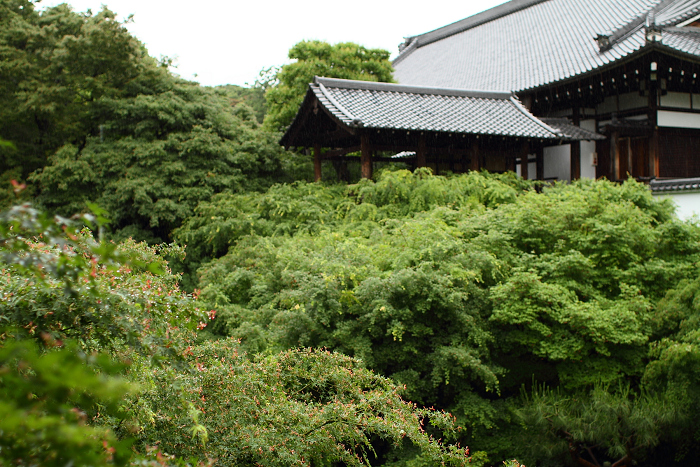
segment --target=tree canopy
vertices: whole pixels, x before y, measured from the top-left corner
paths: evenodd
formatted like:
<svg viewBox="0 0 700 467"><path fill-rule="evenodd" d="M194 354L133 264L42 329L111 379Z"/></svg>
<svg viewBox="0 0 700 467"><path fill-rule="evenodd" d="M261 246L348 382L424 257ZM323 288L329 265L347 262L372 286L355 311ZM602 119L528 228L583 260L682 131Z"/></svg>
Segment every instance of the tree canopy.
<svg viewBox="0 0 700 467"><path fill-rule="evenodd" d="M147 240L153 243L169 240L171 232L193 213L194 206L217 193L265 189L273 183L310 177L310 163L279 148L276 135L262 130L258 121L264 111L261 88L243 92L230 87L208 88L177 78L167 70L167 61L160 63L148 56L145 49L105 7L99 13L74 13L66 3L37 13L32 2L21 0L1 0L0 5L0 137L14 144L0 147L0 171L6 183L11 179L27 181L39 204L64 216L85 210L87 201L96 202L110 212L114 237ZM10 203L14 197L8 192L3 202Z"/></svg>
<svg viewBox="0 0 700 467"><path fill-rule="evenodd" d="M288 57L296 62L282 66L276 75L277 84L268 88L266 93L267 113L265 119L265 126L274 131L282 131L291 123L308 89L308 85L313 81L314 76L382 82L393 82L393 68L389 60L389 52L381 49L368 49L360 45L349 42L332 45L322 41L302 41L291 48Z"/></svg>
<svg viewBox="0 0 700 467"><path fill-rule="evenodd" d="M263 71L252 89L229 86L208 88L177 78L145 51L108 9L76 14L66 4L39 12L29 0L0 0L0 179L5 185L0 203L13 206L0 217L0 465L271 465L416 467L434 465L520 465L513 455L528 465L681 465L700 455L698 346L700 226L677 220L669 203L655 200L642 184L584 180L549 184L524 180L512 173L435 176L428 169L383 171L377 178L348 186L312 183L309 157L282 151L276 141L296 111L314 75L391 82L389 53L349 43L300 42L290 52L291 64Z"/></svg>
<svg viewBox="0 0 700 467"><path fill-rule="evenodd" d="M182 465L186 462L225 465L330 465L335 460L350 465L364 465L405 445L421 452L427 461L462 466L470 461L466 449L441 444L430 438L422 426L427 421L450 433L456 429L454 417L438 411L419 409L401 399L396 384L367 370L356 360L331 352L311 349L247 358L234 340L198 343L194 331L205 327L215 314L198 309L195 298L182 293L158 250L132 241L118 244L95 241L87 230L78 231L79 223L51 217L24 204L4 213L0 219L0 267L2 271L0 319L6 327L0 333L0 462L18 465ZM100 211L81 220L97 227L105 221Z"/></svg>
<svg viewBox="0 0 700 467"><path fill-rule="evenodd" d="M147 73L154 75L163 72L136 39L131 36L111 11L105 8L93 15L74 13L66 3L39 13L35 9L34 3L28 0L1 0L0 5L0 137L15 142L16 150L0 149L2 156L0 172L14 171L16 177L25 177L33 171L46 165L48 159L57 149L66 144L83 147L91 136L98 136L100 131L100 102L104 99L115 99L138 92L144 81L136 79Z"/></svg>
<svg viewBox="0 0 700 467"><path fill-rule="evenodd" d="M424 172L385 172L380 179L335 191L298 183L296 187L275 187L252 203L242 195L214 199L176 233L179 238L195 238L209 257L224 255L200 268L203 300L218 312L212 331L242 339L243 348L251 352L274 352L297 347L327 347L361 359L370 368L407 387L406 397L422 405L432 405L452 412L466 429L460 441L497 459L510 455L535 456L520 440L520 433L512 409L527 406L520 387L533 388L533 379L566 398L574 396L598 401L631 400L651 387L642 381L649 370L650 349L674 332L659 304L667 292L696 275L700 233L695 225L678 222L668 204L655 201L644 186L631 181L619 185L603 181L580 181L534 190L532 183L514 177L473 173L441 178ZM654 404L662 408L669 399L665 389L639 396L639 411ZM636 436L658 437L657 441L639 442L647 451L634 450L638 459L650 453L649 448L668 441L659 430L645 435L639 430ZM619 445L598 446L598 457L619 452ZM613 399L605 399L597 388L608 387ZM669 421L679 413L676 404L666 417ZM629 384L627 392L613 392L619 384ZM583 443L577 458L588 456ZM636 418L637 422L668 426Z"/></svg>

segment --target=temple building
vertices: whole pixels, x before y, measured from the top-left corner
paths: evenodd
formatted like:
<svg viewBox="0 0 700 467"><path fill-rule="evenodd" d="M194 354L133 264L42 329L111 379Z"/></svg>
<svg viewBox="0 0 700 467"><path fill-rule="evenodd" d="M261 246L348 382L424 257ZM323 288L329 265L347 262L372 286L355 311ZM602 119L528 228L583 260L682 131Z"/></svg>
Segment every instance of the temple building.
<svg viewBox="0 0 700 467"><path fill-rule="evenodd" d="M281 141L286 146L313 148L318 178L322 161L331 160L340 169L351 153L361 152L362 175L370 178L374 161L401 160L416 167L428 166L438 173L446 170L457 172L483 168L494 171L516 170L524 178L546 180L569 180L583 177L622 180L630 176L645 181L654 181L661 190L669 188L668 180L700 178L700 0L515 0L419 36L406 38L394 63L396 85L317 77L311 85L298 114Z"/></svg>

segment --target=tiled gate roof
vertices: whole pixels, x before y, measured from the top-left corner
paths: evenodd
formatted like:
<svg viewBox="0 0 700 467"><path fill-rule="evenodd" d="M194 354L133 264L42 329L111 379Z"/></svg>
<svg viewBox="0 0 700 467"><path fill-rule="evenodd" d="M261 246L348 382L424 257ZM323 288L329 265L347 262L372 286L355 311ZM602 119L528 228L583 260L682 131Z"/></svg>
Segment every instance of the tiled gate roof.
<svg viewBox="0 0 700 467"><path fill-rule="evenodd" d="M549 140L560 142L574 140L599 139L600 135L575 127L565 120L553 120L548 124L532 115L513 94L506 92L473 91L414 86L316 77L310 87L302 108L282 140L283 145L295 145L294 136L302 123L304 108L314 99L323 107L324 111L340 124L354 131L358 129L396 130L497 136ZM314 130L306 129L304 133Z"/></svg>

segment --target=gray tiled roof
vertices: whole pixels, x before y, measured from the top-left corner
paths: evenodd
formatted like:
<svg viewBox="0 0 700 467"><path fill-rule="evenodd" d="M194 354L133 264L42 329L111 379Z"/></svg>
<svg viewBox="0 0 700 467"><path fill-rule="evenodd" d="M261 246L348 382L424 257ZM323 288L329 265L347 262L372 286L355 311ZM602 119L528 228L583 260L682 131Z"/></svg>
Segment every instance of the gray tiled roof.
<svg viewBox="0 0 700 467"><path fill-rule="evenodd" d="M700 191L700 178L688 178L684 179L662 180L651 180L650 185L651 191L654 193L665 193L695 191Z"/></svg>
<svg viewBox="0 0 700 467"><path fill-rule="evenodd" d="M695 0L515 0L498 7L423 35L408 38L402 52L394 62L394 76L401 84L428 85L450 88L491 89L506 91L522 91L584 74L628 56L646 46L645 25L650 16L656 27L662 28L662 45L688 54L699 55L697 34L673 26L700 14L700 2ZM601 35L612 37L610 48L601 49L595 38Z"/></svg>
<svg viewBox="0 0 700 467"><path fill-rule="evenodd" d="M322 105L339 120L351 127L459 133L564 140L570 139L560 131L547 125L529 113L511 93L497 92L478 92L427 87L417 87L383 83L322 78L317 77L310 87Z"/></svg>
<svg viewBox="0 0 700 467"><path fill-rule="evenodd" d="M575 125L569 120L565 118L540 118L540 120L549 126L558 130L568 138L575 140L587 140L591 141L596 140L604 140L607 138L600 134L587 130Z"/></svg>
<svg viewBox="0 0 700 467"><path fill-rule="evenodd" d="M668 25L677 24L700 14L700 2L697 0L676 0L663 4L656 15L656 23L660 25Z"/></svg>
<svg viewBox="0 0 700 467"><path fill-rule="evenodd" d="M697 28L676 28L678 29L672 32L668 31L664 32L663 42L662 43L676 50L695 55L700 55L700 31L697 31Z"/></svg>

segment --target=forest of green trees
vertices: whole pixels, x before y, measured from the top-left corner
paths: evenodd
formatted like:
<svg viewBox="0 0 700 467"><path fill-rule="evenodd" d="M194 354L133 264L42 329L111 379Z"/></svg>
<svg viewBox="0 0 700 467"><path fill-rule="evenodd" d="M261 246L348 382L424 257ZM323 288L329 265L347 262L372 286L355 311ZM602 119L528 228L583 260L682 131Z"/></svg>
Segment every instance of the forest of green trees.
<svg viewBox="0 0 700 467"><path fill-rule="evenodd" d="M311 157L279 147L280 132L290 123L313 76L392 81L389 53L348 43L301 42L290 50L291 64L264 72L254 87L205 87L178 78L146 51L109 10L76 14L67 4L39 11L30 0L0 0L0 466L350 466L423 467L434 466L695 465L700 449L700 283L700 226L677 218L670 202L653 199L647 187L631 180L621 184L587 180L546 185L506 174L476 173L436 176L427 169L383 168L372 181L355 179L350 184L314 183Z"/></svg>

